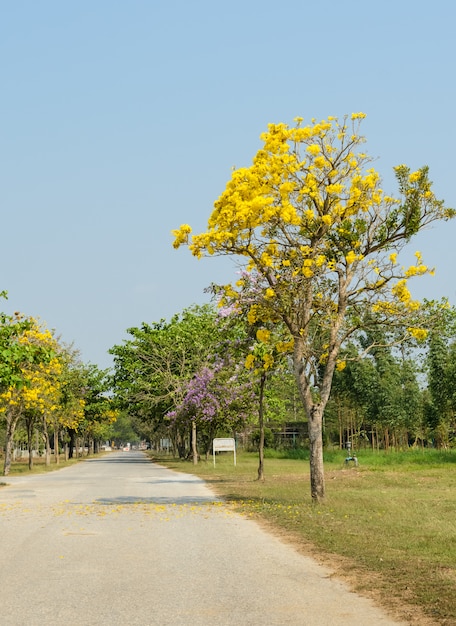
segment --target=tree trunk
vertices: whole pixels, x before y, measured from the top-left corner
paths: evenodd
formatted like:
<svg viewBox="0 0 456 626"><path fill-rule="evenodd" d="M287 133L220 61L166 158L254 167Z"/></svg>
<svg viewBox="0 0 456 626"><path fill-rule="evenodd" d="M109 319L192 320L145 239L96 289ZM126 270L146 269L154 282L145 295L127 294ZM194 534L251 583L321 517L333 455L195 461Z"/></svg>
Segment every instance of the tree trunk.
<svg viewBox="0 0 456 626"><path fill-rule="evenodd" d="M310 411L309 422L310 456L310 472L311 494L312 499L316 503L322 502L325 497L325 483L323 459L323 437L322 428L323 408L319 405L314 405Z"/></svg>
<svg viewBox="0 0 456 626"><path fill-rule="evenodd" d="M264 391L266 380L266 374L267 373L263 372L260 379L259 407L259 457L258 476L258 480L264 481L264 413Z"/></svg>
<svg viewBox="0 0 456 626"><path fill-rule="evenodd" d="M193 465L197 465L198 461L197 442L197 430L196 423L194 420L192 423L192 436L191 434L192 442L192 447Z"/></svg>
<svg viewBox="0 0 456 626"><path fill-rule="evenodd" d="M54 432L54 453L55 463L59 465L59 457L60 453L59 448L59 436L58 429L57 425L55 425Z"/></svg>
<svg viewBox="0 0 456 626"><path fill-rule="evenodd" d="M13 447L13 439L16 428L20 415L20 410L14 411L13 407L8 407L6 414L6 423L5 458L4 462L3 475L6 476L9 474L11 466Z"/></svg>
<svg viewBox="0 0 456 626"><path fill-rule="evenodd" d="M32 440L33 438L33 434L34 418L29 415L26 419L27 438L28 456L28 467L30 471L33 469L33 454L32 456L33 444Z"/></svg>
<svg viewBox="0 0 456 626"><path fill-rule="evenodd" d="M43 435L45 443L45 463L46 467L50 466L51 458L51 451L49 434L48 432L46 418L47 417L43 416Z"/></svg>
<svg viewBox="0 0 456 626"><path fill-rule="evenodd" d="M314 503L322 502L325 497L325 484L323 458L323 413L329 397L332 377L334 372L335 358L333 358L331 369L327 364L321 391L321 398L320 403L314 403L312 386L305 369L305 347L302 340L295 338L293 361L294 370L298 388L308 420L310 455L310 476L311 496Z"/></svg>
<svg viewBox="0 0 456 626"><path fill-rule="evenodd" d="M5 450L5 458L4 462L3 475L6 476L8 475L10 471L12 458L13 440L14 430L11 429L11 424L7 423L6 435Z"/></svg>
<svg viewBox="0 0 456 626"><path fill-rule="evenodd" d="M72 459L74 455L75 441L75 434L74 430L71 429L69 432L70 437L69 448L69 459Z"/></svg>

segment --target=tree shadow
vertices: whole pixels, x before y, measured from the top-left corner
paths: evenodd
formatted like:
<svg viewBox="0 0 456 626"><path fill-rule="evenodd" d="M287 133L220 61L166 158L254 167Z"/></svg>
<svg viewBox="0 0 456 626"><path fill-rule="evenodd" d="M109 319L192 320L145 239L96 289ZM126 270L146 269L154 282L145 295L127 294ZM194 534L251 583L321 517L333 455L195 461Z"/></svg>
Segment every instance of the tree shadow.
<svg viewBox="0 0 456 626"><path fill-rule="evenodd" d="M108 506L121 505L156 504L163 505L187 505L196 506L209 505L222 502L222 500L214 496L187 496L165 496L145 497L123 496L109 498L99 498L94 501L94 503Z"/></svg>

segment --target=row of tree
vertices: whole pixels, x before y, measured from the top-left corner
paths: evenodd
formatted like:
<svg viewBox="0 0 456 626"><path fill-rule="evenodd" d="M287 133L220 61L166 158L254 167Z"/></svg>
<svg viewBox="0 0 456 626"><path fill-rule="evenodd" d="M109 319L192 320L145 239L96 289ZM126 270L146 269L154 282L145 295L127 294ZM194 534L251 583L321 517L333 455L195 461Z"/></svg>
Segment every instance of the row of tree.
<svg viewBox="0 0 456 626"><path fill-rule="evenodd" d="M10 471L16 432L22 432L27 442L29 466L33 464L33 449L43 448L47 464L51 463L51 450L54 450L55 460L58 464L60 449L63 445L70 457L86 444L89 450L96 449L98 443L108 436L110 426L116 418L117 413L109 396L109 379L107 373L90 364L86 365L81 362L76 351L64 345L46 328L35 319L16 313L14 315L0 314L0 423L4 428L4 459L3 474L7 475Z"/></svg>
<svg viewBox="0 0 456 626"><path fill-rule="evenodd" d="M112 348L114 364L113 390L118 406L132 417L136 428L145 438L155 441L165 438L171 438L174 449L183 457L188 456L192 448L195 463L198 456L196 435L197 429L200 444L207 455L213 437L218 433L239 429L252 412L254 399L252 383L240 357L242 345L247 340L240 326L227 324L211 305L193 307L174 317L168 322L164 321L127 330L132 339ZM188 437L189 432L193 433L193 437Z"/></svg>
<svg viewBox="0 0 456 626"><path fill-rule="evenodd" d="M170 437L174 449L183 458L191 456L196 463L199 455L209 455L213 438L217 436L236 436L239 440L245 432L255 430L259 451L259 478L263 478L264 468L263 452L265 428L277 426L277 433L284 431L284 424L292 425L305 420L304 410L297 396L290 347L282 338L285 332L280 323L269 329L226 307L205 305L191 307L168 321L129 329L130 339L112 349L115 367L113 388L118 407L133 417L136 429L155 444ZM456 354L454 310L446 308L439 325L418 347L414 340L393 347L385 335L360 336L359 344L351 343L344 348L344 366L336 369L330 398L324 413L323 434L326 445L344 447L348 441L357 449L369 446L375 449L415 445L445 447L456 445ZM366 357L363 351L365 344L373 346ZM274 445L291 444L282 439Z"/></svg>

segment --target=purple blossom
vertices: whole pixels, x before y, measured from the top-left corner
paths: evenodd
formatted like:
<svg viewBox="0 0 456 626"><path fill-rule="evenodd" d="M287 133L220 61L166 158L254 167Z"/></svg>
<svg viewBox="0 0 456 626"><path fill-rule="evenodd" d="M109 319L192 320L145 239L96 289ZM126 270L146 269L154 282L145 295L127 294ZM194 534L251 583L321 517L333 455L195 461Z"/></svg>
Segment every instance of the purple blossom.
<svg viewBox="0 0 456 626"><path fill-rule="evenodd" d="M183 398L174 411L167 414L174 422L179 421L186 422L197 421L201 424L209 423L218 425L242 421L248 417L250 406L254 399L254 394L251 382L244 382L237 372L231 367L226 367L219 361L210 366L206 365L201 368L187 384Z"/></svg>

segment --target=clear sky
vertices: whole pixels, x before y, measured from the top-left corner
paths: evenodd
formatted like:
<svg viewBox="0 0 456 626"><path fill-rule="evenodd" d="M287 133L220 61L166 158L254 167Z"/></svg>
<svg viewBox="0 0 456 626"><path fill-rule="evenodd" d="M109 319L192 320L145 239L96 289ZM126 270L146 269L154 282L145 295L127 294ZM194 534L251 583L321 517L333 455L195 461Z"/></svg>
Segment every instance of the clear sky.
<svg viewBox="0 0 456 626"><path fill-rule="evenodd" d="M74 343L84 361L107 367L112 363L107 350L126 339L126 328L170 317L194 303L208 301L203 289L211 282L231 282L237 267L227 259L195 260L186 249L173 250L171 230L187 222L197 231L204 230L215 199L221 194L234 166L248 166L260 145L259 136L270 122L292 123L295 116L309 119L362 111L368 115L361 129L368 139L366 150L378 159L374 166L383 175L385 192L395 191L392 167L403 162L415 169L427 163L436 192L450 206L456 207L454 178L455 118L456 3L452 0L384 0L380 2L327 0L323 4L306 0L57 0L0 0L0 119L1 287L10 293L2 309L37 316L66 343ZM436 276L417 282L414 296L432 298L446 296L456 305L454 273L456 258L456 222L438 224L410 245L422 251L424 263L437 267Z"/></svg>

